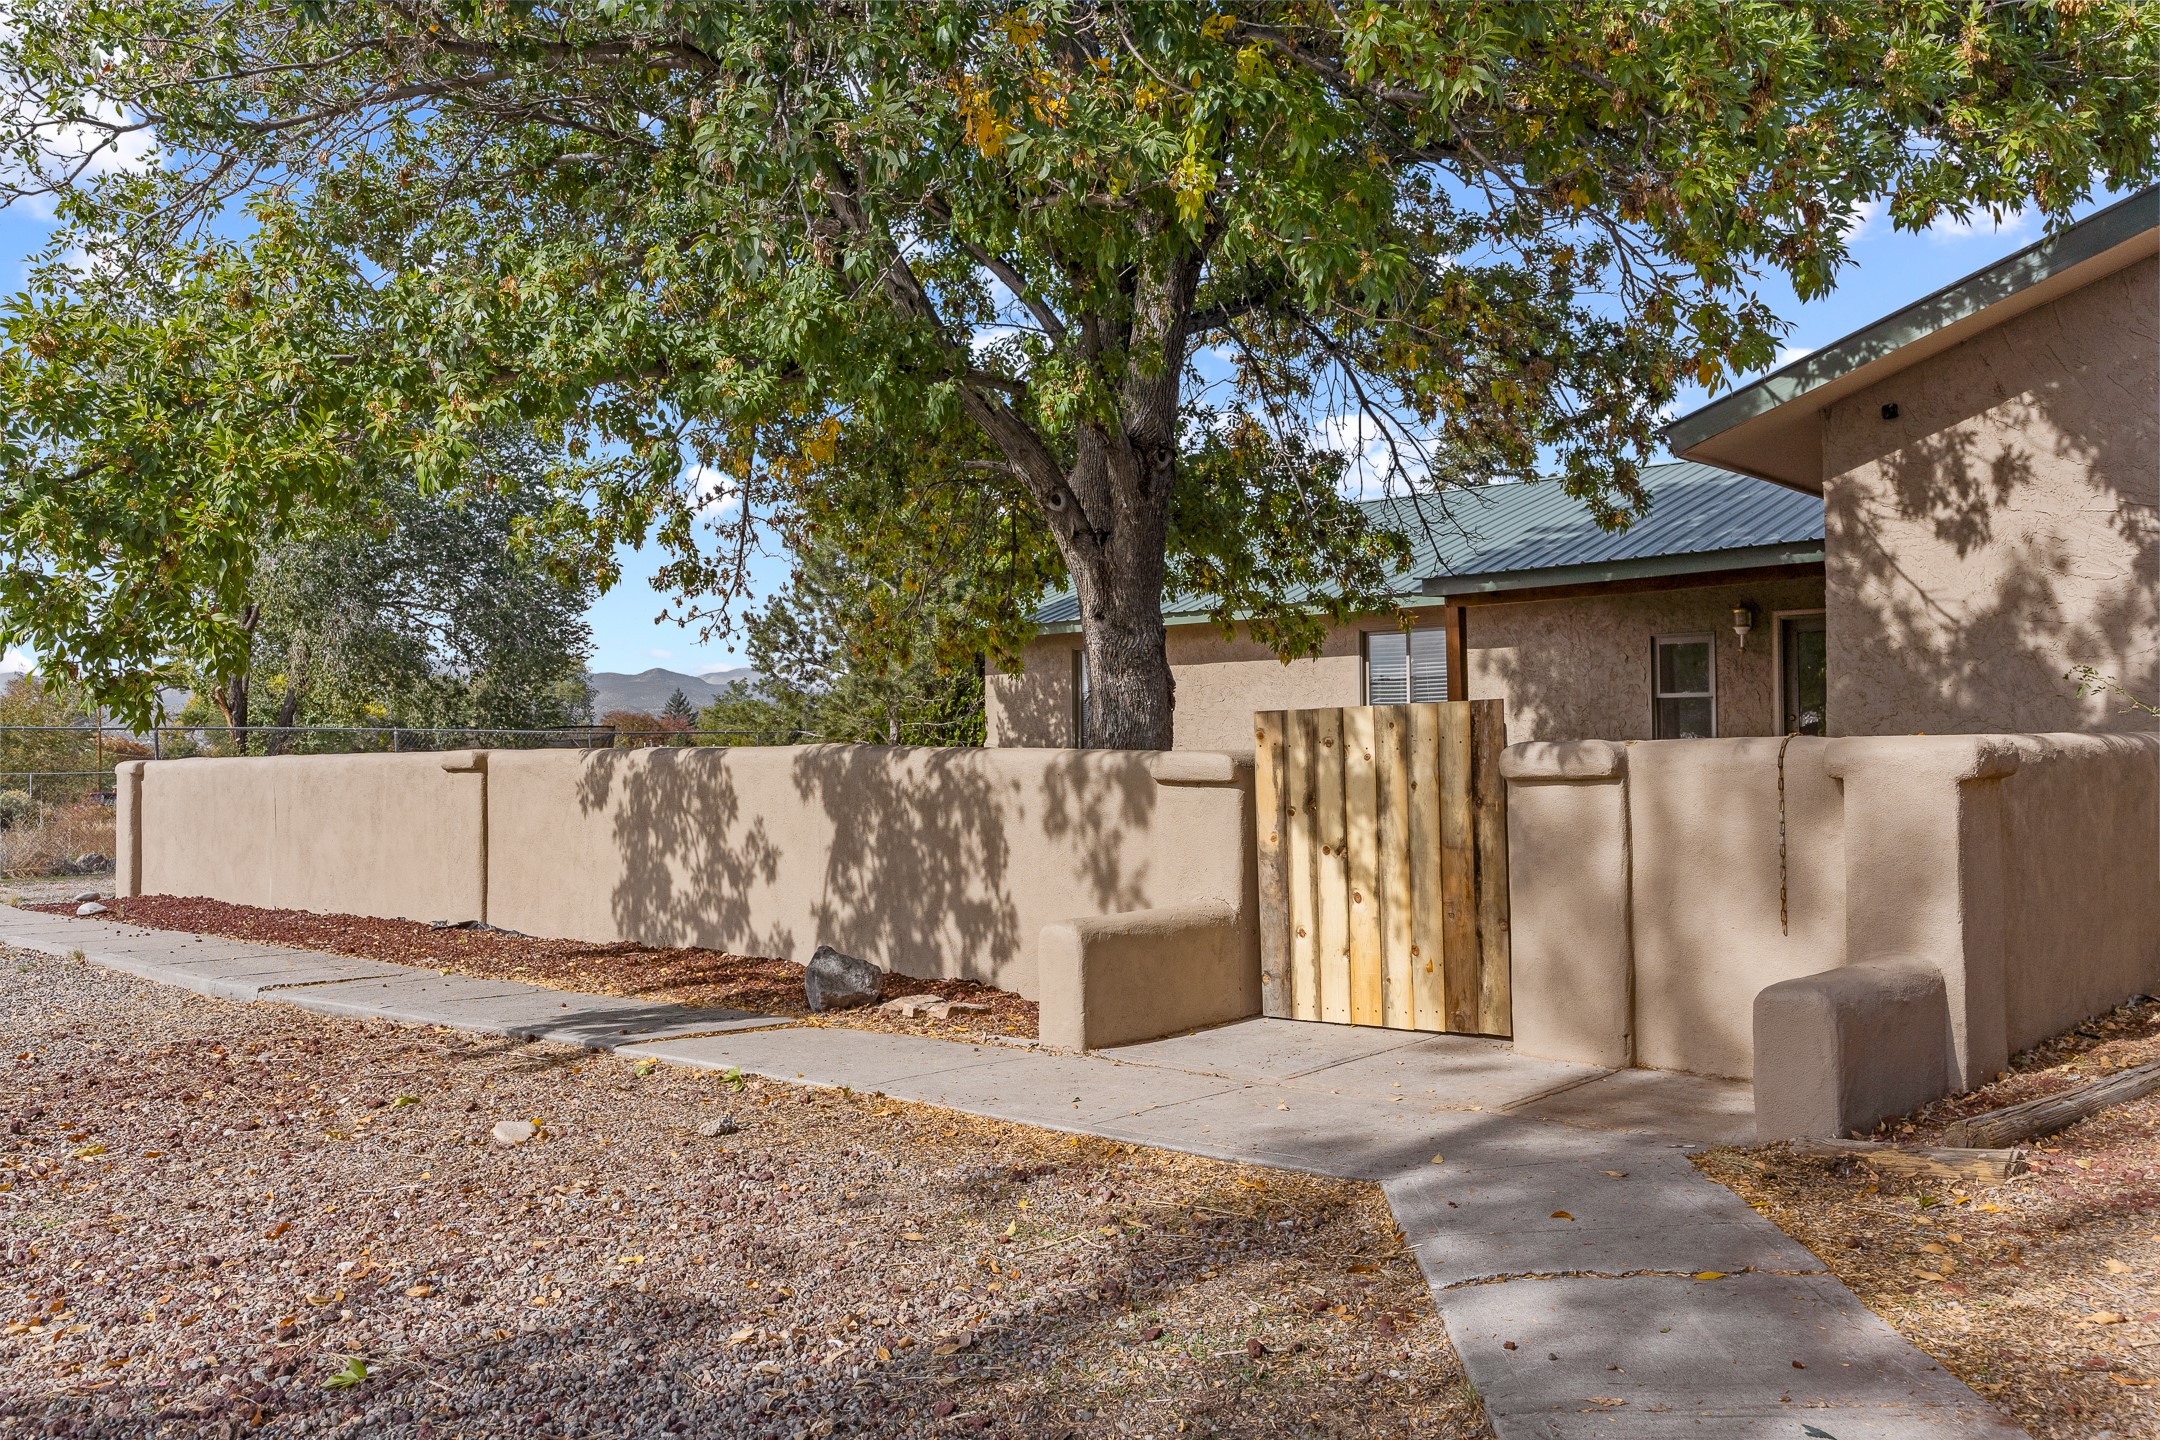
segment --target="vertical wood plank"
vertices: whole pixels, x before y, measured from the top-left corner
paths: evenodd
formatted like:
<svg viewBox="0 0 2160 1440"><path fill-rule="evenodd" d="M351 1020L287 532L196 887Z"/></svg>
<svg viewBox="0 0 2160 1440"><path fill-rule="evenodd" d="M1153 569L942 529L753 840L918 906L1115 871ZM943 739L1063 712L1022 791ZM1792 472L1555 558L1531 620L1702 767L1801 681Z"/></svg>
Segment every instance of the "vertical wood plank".
<svg viewBox="0 0 2160 1440"><path fill-rule="evenodd" d="M1411 929L1413 1027L1425 1031L1445 1030L1441 877L1441 705L1427 703L1410 706L1408 764L1410 848L1413 873Z"/></svg>
<svg viewBox="0 0 2160 1440"><path fill-rule="evenodd" d="M1317 839L1313 822L1315 786L1315 724L1311 711L1289 712L1285 738L1285 769L1288 791L1287 863L1289 891L1289 943L1292 1017L1302 1020L1319 1020L1317 917L1315 889Z"/></svg>
<svg viewBox="0 0 2160 1440"><path fill-rule="evenodd" d="M1316 854L1316 897L1320 1019L1344 1024L1350 1020L1348 882L1345 812L1344 711L1334 709L1315 711L1315 830L1319 842Z"/></svg>
<svg viewBox="0 0 2160 1440"><path fill-rule="evenodd" d="M1381 902L1382 996L1382 1024L1394 1028L1413 1029L1415 1008L1412 973L1413 870L1411 866L1408 773L1409 707L1405 705L1376 710L1375 733L1380 815L1379 854L1379 897Z"/></svg>
<svg viewBox="0 0 2160 1440"><path fill-rule="evenodd" d="M1440 744L1441 807L1440 812L1443 972L1445 1029L1460 1033L1475 1032L1478 1020L1479 990L1476 914L1476 862L1472 810L1471 776L1472 772L1470 705L1466 702L1448 702L1441 707Z"/></svg>
<svg viewBox="0 0 2160 1440"><path fill-rule="evenodd" d="M1376 745L1376 712L1372 706L1346 708L1343 712L1346 846L1348 857L1350 1021L1362 1025L1380 1025L1384 1017L1382 932L1379 863L1379 805Z"/></svg>
<svg viewBox="0 0 2160 1440"><path fill-rule="evenodd" d="M1473 832L1477 867L1477 931L1479 955L1478 1030L1482 1034L1506 1036L1512 1033L1510 946L1505 791L1498 764L1506 744L1504 702L1499 699L1471 702Z"/></svg>
<svg viewBox="0 0 2160 1440"><path fill-rule="evenodd" d="M1285 712L1258 712L1254 718L1255 764L1255 805L1258 924L1261 963L1262 1015L1274 1017L1291 1016L1287 839L1288 780L1285 770Z"/></svg>

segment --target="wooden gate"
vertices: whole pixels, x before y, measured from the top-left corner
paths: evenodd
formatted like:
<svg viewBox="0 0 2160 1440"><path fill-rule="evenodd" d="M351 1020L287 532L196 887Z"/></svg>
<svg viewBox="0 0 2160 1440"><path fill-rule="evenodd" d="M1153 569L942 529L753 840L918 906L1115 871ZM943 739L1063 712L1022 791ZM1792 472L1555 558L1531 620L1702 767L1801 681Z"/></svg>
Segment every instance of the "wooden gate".
<svg viewBox="0 0 2160 1440"><path fill-rule="evenodd" d="M1497 764L1505 741L1504 701L1482 700L1257 713L1255 717L1256 785L1264 1014L1278 1017L1499 1036L1511 1034L1505 795Z"/></svg>

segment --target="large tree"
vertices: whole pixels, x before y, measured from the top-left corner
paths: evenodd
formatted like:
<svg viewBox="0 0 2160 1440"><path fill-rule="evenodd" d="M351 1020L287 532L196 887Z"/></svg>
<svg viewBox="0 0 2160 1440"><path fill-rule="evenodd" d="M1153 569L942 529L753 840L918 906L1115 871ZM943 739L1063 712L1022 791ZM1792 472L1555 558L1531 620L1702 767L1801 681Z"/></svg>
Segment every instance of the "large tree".
<svg viewBox="0 0 2160 1440"><path fill-rule="evenodd" d="M594 547L655 528L689 575L715 577L700 525L716 487L736 496L734 546L849 445L910 445L963 424L977 441L965 472L1026 502L1077 591L1091 673L1089 730L1116 745L1167 746L1172 712L1159 597L1174 579L1297 648L1296 580L1317 570L1359 596L1385 595L1395 549L1335 497L1312 434L1352 434L1385 484L1416 489L1551 470L1609 523L1641 506L1637 470L1680 383L1717 385L1770 359L1780 327L1753 287L1777 271L1805 298L1830 286L1862 208L1883 201L1897 224L2030 204L2057 218L2094 189L2155 174L2160 8L2138 0L2014 3L1585 0L1408 6L1373 0L1037 0L886 5L850 0L340 0L19 0L0 48L23 192L62 190L63 236L89 263L48 269L11 315L0 381L0 540L13 554L0 605L18 630L41 593L110 626L69 661L102 694L177 627L219 642L230 616L175 597L176 577L245 566L236 527L326 503L386 455L441 477L486 426L531 420L596 462L590 509L561 528ZM155 135L159 163L142 175L67 158Z"/></svg>

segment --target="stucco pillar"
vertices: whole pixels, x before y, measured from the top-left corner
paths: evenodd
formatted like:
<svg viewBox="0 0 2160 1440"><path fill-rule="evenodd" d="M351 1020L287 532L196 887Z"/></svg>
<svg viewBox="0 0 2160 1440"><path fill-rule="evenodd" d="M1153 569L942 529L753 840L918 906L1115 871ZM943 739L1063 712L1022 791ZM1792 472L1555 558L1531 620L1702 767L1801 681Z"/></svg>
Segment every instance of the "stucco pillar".
<svg viewBox="0 0 2160 1440"><path fill-rule="evenodd" d="M1633 1064L1633 958L1630 898L1632 881L1625 746L1596 741L1518 743L1503 751L1500 768L1507 785L1514 1048L1524 1055L1620 1068Z"/></svg>
<svg viewBox="0 0 2160 1440"><path fill-rule="evenodd" d="M1843 782L1846 877L1846 963L1926 966L1942 974L1949 1008L1949 1072L1959 1089L1984 1084L2007 1065L2004 887L2007 831L2003 782L2020 767L2014 740L1995 736L1841 737L1826 747L1826 771Z"/></svg>
<svg viewBox="0 0 2160 1440"><path fill-rule="evenodd" d="M133 897L142 894L142 817L141 801L143 772L147 761L129 760L116 765L115 814L115 894L122 897Z"/></svg>
<svg viewBox="0 0 2160 1440"><path fill-rule="evenodd" d="M447 752L441 756L441 768L449 774L475 774L479 785L477 838L474 885L473 918L480 924L489 924L488 909L489 871L488 756L487 750L475 749Z"/></svg>

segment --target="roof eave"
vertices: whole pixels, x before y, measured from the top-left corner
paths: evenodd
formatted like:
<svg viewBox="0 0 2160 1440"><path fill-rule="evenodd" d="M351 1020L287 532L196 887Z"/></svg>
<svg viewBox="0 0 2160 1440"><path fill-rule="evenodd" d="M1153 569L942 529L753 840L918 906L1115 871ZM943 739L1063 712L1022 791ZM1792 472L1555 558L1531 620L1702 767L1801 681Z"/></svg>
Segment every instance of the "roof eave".
<svg viewBox="0 0 2160 1440"><path fill-rule="evenodd" d="M1821 538L1780 544L1634 558L1624 560L1473 575L1426 576L1421 585L1425 595L1432 600L1566 586L1821 563L1826 553Z"/></svg>
<svg viewBox="0 0 2160 1440"><path fill-rule="evenodd" d="M1823 483L1818 412L1832 402L2160 250L2160 185L2133 195L1670 423L1663 432L1672 453L1819 495Z"/></svg>

